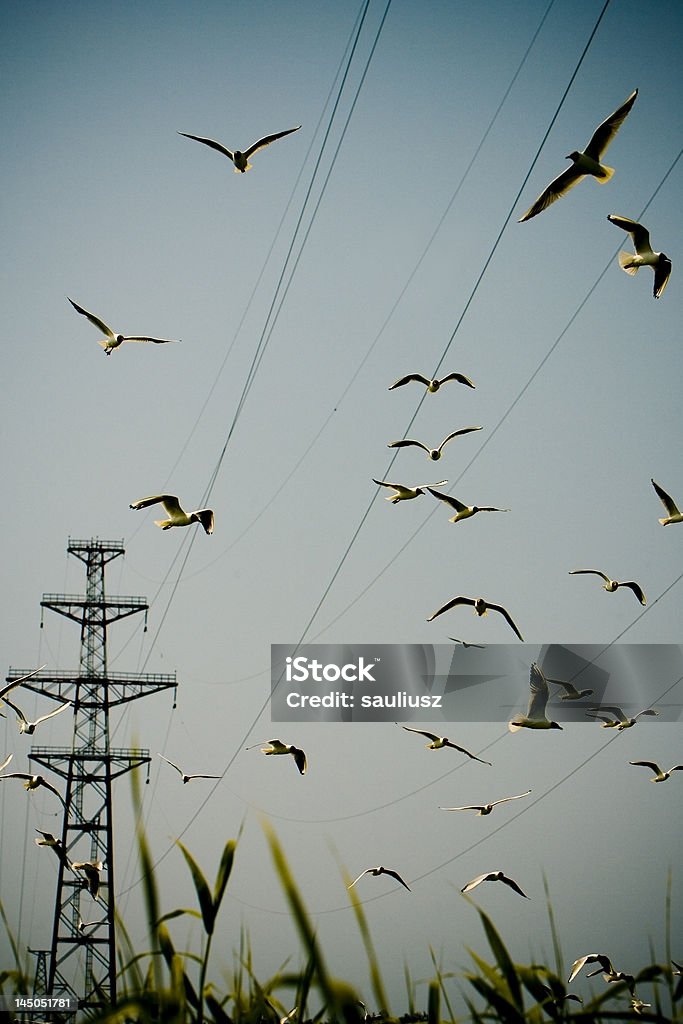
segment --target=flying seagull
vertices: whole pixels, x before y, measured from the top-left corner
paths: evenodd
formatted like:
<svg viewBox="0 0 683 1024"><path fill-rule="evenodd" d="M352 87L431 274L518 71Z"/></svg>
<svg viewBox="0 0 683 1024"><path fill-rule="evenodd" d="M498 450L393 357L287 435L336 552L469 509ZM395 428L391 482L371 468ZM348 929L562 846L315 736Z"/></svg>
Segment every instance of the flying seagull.
<svg viewBox="0 0 683 1024"><path fill-rule="evenodd" d="M24 786L27 791L31 791L41 787L46 788L57 796L66 808L65 801L57 789L47 782L44 777L38 774L33 775L26 773L10 773L6 775L0 775L0 782L12 778L18 778L24 780Z"/></svg>
<svg viewBox="0 0 683 1024"><path fill-rule="evenodd" d="M80 862L72 862L73 869L82 871L86 878L88 890L92 897L97 900L100 886L100 875L103 868L103 862L99 859L98 861Z"/></svg>
<svg viewBox="0 0 683 1024"><path fill-rule="evenodd" d="M641 604L646 606L646 599L643 590L637 582L633 581L621 581L613 580L603 572L596 569L579 569L569 571L569 574L594 574L600 576L605 582L603 589L610 593L614 592L620 587L626 587L631 589Z"/></svg>
<svg viewBox="0 0 683 1024"><path fill-rule="evenodd" d="M456 381L470 388L475 389L475 384L468 377L461 373L453 372L439 379L430 379L419 373L411 373L399 379L389 387L389 391L402 386L412 381L420 382L425 386L428 392L433 393L437 392L444 383L451 381Z"/></svg>
<svg viewBox="0 0 683 1024"><path fill-rule="evenodd" d="M454 510L456 514L449 518L449 522L454 523L472 516L480 512L509 512L509 509L503 509L495 507L475 506L468 506L452 496L440 491L435 490L433 486L427 486L427 490L435 497L448 505Z"/></svg>
<svg viewBox="0 0 683 1024"><path fill-rule="evenodd" d="M466 649L471 648L477 648L484 649L486 645L474 643L467 642L461 639L450 637L449 638L451 641L462 646Z"/></svg>
<svg viewBox="0 0 683 1024"><path fill-rule="evenodd" d="M49 713L38 718L34 721L29 721L24 714L9 698L5 697L4 701L16 714L20 734L32 735L40 723L54 717L66 710L72 705L72 701L66 701L57 708Z"/></svg>
<svg viewBox="0 0 683 1024"><path fill-rule="evenodd" d="M586 964L595 963L599 963L600 967L588 975L588 977L593 977L598 974L602 973L603 979L609 983L614 983L620 981L626 982L632 994L633 993L635 981L633 976L615 970L610 958L606 954L592 953L584 956L574 961L568 981L569 984L578 974Z"/></svg>
<svg viewBox="0 0 683 1024"><path fill-rule="evenodd" d="M565 691L560 697L561 701L576 700L592 695L595 691L592 689L586 689L578 690L571 682L555 679L548 679L548 682L562 687Z"/></svg>
<svg viewBox="0 0 683 1024"><path fill-rule="evenodd" d="M175 527L187 526L195 522L201 523L206 534L211 535L214 529L214 512L210 509L204 509L196 510L190 513L185 512L180 505L177 497L169 494L162 494L144 498L129 504L130 509L138 510L158 503L162 503L170 519L154 521L156 525L165 530Z"/></svg>
<svg viewBox="0 0 683 1024"><path fill-rule="evenodd" d="M615 728L620 731L633 727L641 716L657 716L660 712L651 708L640 711L634 717L628 717L620 707L604 705L598 708L587 708L585 714L595 719L600 719L603 728Z"/></svg>
<svg viewBox="0 0 683 1024"><path fill-rule="evenodd" d="M356 879L347 886L348 889L352 888L364 875L369 874L374 876L378 876L381 874L387 874L394 878L409 891L413 891L410 888L400 875L394 870L381 866L365 869Z"/></svg>
<svg viewBox="0 0 683 1024"><path fill-rule="evenodd" d="M37 669L30 672L21 677L10 682L2 689L0 691L0 700L2 700L7 693L27 680L32 678L45 668L47 666L44 664Z"/></svg>
<svg viewBox="0 0 683 1024"><path fill-rule="evenodd" d="M630 275L635 275L642 266L652 266L654 273L653 297L657 298L661 297L670 277L672 266L671 261L665 253L653 251L650 244L649 231L638 222L622 216L610 214L607 219L612 223L630 234L636 251L635 254L624 251L619 252L618 261L621 268Z"/></svg>
<svg viewBox="0 0 683 1024"><path fill-rule="evenodd" d="M638 94L637 88L623 104L596 128L584 151L573 151L566 157L573 161L572 165L555 178L521 218L519 222L527 221L541 212L566 193L587 175L591 175L602 185L614 175L614 169L601 163L604 153L631 109Z"/></svg>
<svg viewBox="0 0 683 1024"><path fill-rule="evenodd" d="M307 768L307 759L304 751L293 745L288 745L277 739L261 742L267 742L270 746L261 748L261 752L267 755L277 755L292 754L297 768L300 774L305 775ZM256 746L260 746L260 743L251 746L245 749L252 749Z"/></svg>
<svg viewBox="0 0 683 1024"><path fill-rule="evenodd" d="M36 837L35 840L36 845L48 847L53 849L58 858L68 869L72 867L60 840L50 833L36 828L42 838Z"/></svg>
<svg viewBox="0 0 683 1024"><path fill-rule="evenodd" d="M521 794L499 799L483 805L469 805L453 807L440 807L440 809L447 811L456 811L473 810L477 812L477 816L484 816L490 814L496 805L525 797L531 793L530 790Z"/></svg>
<svg viewBox="0 0 683 1024"><path fill-rule="evenodd" d="M474 598L458 596L448 602L428 617L427 622L431 621L441 614L459 605L467 605L473 607L476 614L481 617L487 614L489 610L502 614L519 639L523 642L523 637L510 615L504 607L491 603L480 597Z"/></svg>
<svg viewBox="0 0 683 1024"><path fill-rule="evenodd" d="M386 446L390 448L398 448L411 446L415 446L421 448L426 452L431 460L436 461L441 458L442 450L449 441L458 436L483 429L481 426L473 426L459 429L447 435L438 448L430 449L421 442L416 440L404 439L392 442Z"/></svg>
<svg viewBox="0 0 683 1024"><path fill-rule="evenodd" d="M301 125L293 128L263 137L256 142L245 151L231 151L219 143L210 139L196 136L187 133L177 132L183 136L204 144L228 157L233 163L235 172L244 173L252 167L249 158L257 152L279 139L299 130Z"/></svg>
<svg viewBox="0 0 683 1024"><path fill-rule="evenodd" d="M426 745L428 749L439 749L445 747L451 747L466 755L467 757L491 766L490 762L482 760L464 748L455 743L446 737L442 737L427 731L405 726L401 726L405 730L417 733L429 739L431 742Z"/></svg>
<svg viewBox="0 0 683 1024"><path fill-rule="evenodd" d="M461 890L462 893L467 893L483 882L488 881L501 881L525 898L529 898L515 881L504 874L501 870L493 871L479 875L466 884Z"/></svg>
<svg viewBox="0 0 683 1024"><path fill-rule="evenodd" d="M657 494L664 505L668 513L667 517L658 519L660 523L665 526L666 525L683 522L683 515L669 494L651 478L651 482Z"/></svg>
<svg viewBox="0 0 683 1024"><path fill-rule="evenodd" d="M649 761L630 761L629 764L639 766L646 766L656 774L648 781L656 783L665 781L670 777L672 772L679 770L683 770L683 765L676 765L672 767L667 771L662 770L657 763Z"/></svg>
<svg viewBox="0 0 683 1024"><path fill-rule="evenodd" d="M447 483L447 480L440 481L433 485L422 484L412 487L397 483L382 481L372 478L374 483L378 485L394 489L395 494L387 496L385 500L395 504L401 501L412 499L424 494L426 488L433 486L439 486Z"/></svg>
<svg viewBox="0 0 683 1024"><path fill-rule="evenodd" d="M171 766L181 775L183 784L185 784L190 781L197 778L210 779L218 779L222 777L217 775L195 774L189 775L184 773L181 768L158 752L159 757Z"/></svg>
<svg viewBox="0 0 683 1024"><path fill-rule="evenodd" d="M517 713L508 724L509 732L517 732L520 728L539 729L563 729L560 724L547 718L546 713L546 708L549 695L548 682L543 672L536 663L532 663L530 670L530 695L527 714Z"/></svg>
<svg viewBox="0 0 683 1024"><path fill-rule="evenodd" d="M148 336L126 336L116 333L106 324L102 320L79 305L67 296L68 300L75 309L97 327L105 336L105 340L100 340L99 343L105 350L105 355L110 356L113 350L117 348L124 342L149 342L155 344L177 343L177 339L161 339Z"/></svg>

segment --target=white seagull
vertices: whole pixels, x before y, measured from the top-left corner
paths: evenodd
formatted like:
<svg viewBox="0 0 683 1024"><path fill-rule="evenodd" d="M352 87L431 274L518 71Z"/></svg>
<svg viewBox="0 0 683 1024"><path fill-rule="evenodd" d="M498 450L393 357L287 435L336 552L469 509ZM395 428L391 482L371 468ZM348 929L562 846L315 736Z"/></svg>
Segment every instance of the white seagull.
<svg viewBox="0 0 683 1024"><path fill-rule="evenodd" d="M578 700L593 694L595 690L589 688L578 690L571 682L555 679L547 679L548 682L562 687L565 691L560 698L562 701L573 700Z"/></svg>
<svg viewBox="0 0 683 1024"><path fill-rule="evenodd" d="M679 523L683 522L683 514L679 509L674 501L666 491L651 478L651 482L657 494L664 505L668 513L667 517L658 519L663 526L671 524Z"/></svg>
<svg viewBox="0 0 683 1024"><path fill-rule="evenodd" d="M657 298L661 297L670 277L672 266L671 261L665 253L653 251L650 244L649 231L638 222L622 216L610 214L607 219L616 226L624 230L630 234L636 251L635 254L624 251L619 252L618 261L621 268L630 275L635 275L642 266L652 266L654 273L653 297Z"/></svg>
<svg viewBox="0 0 683 1024"><path fill-rule="evenodd" d="M652 770L655 774L649 781L655 783L666 781L670 777L672 772L679 770L683 770L683 765L677 765L673 766L667 771L662 770L656 762L646 761L630 761L629 764L637 766L645 766Z"/></svg>
<svg viewBox="0 0 683 1024"><path fill-rule="evenodd" d="M598 708L587 708L585 714L595 719L600 719L603 728L615 728L619 731L633 727L641 716L657 716L659 712L651 708L640 711L634 717L628 717L620 707L603 705Z"/></svg>
<svg viewBox="0 0 683 1024"><path fill-rule="evenodd" d="M257 152L279 139L299 130L301 125L293 128L266 136L258 140L245 151L231 151L221 144L211 139L195 136L187 133L177 132L183 136L204 144L228 157L233 162L235 173L244 173L252 167L249 158Z"/></svg>
<svg viewBox="0 0 683 1024"><path fill-rule="evenodd" d="M619 581L612 579L604 572L594 569L579 569L569 571L569 574L594 574L600 576L605 582L603 589L608 592L612 593L621 587L626 587L631 589L641 604L646 606L646 599L643 590L637 582L633 581Z"/></svg>
<svg viewBox="0 0 683 1024"><path fill-rule="evenodd" d="M397 483L382 481L372 478L374 483L380 486L391 488L396 492L392 495L388 495L385 500L395 504L401 501L413 499L425 493L425 489L432 486L439 486L449 482L445 480L440 481L432 485L422 484L412 487Z"/></svg>
<svg viewBox="0 0 683 1024"><path fill-rule="evenodd" d="M105 355L110 356L113 350L117 348L124 342L146 342L157 344L177 343L177 339L161 339L148 336L124 336L115 332L99 318L76 303L67 296L68 300L75 309L97 327L105 336L105 340L98 341L105 351Z"/></svg>
<svg viewBox="0 0 683 1024"><path fill-rule="evenodd" d="M531 790L521 794L499 799L483 805L469 805L453 807L440 807L440 809L447 811L460 811L473 810L477 812L477 816L483 816L491 814L494 807L500 804L504 803L524 797L530 794Z"/></svg>
<svg viewBox="0 0 683 1024"><path fill-rule="evenodd" d="M14 704L10 699L4 696L3 701L15 712L20 734L32 735L39 724L61 713L66 710L72 705L72 701L66 701L57 708L49 713L38 718L34 721L29 721L19 707Z"/></svg>
<svg viewBox="0 0 683 1024"><path fill-rule="evenodd" d="M466 884L460 891L463 893L467 893L485 881L501 881L525 898L530 899L515 881L511 878L505 875L501 870L493 871L479 875Z"/></svg>
<svg viewBox="0 0 683 1024"><path fill-rule="evenodd" d="M184 773L182 769L163 755L158 752L158 756L176 770L181 775L183 784L185 784L190 781L197 778L208 779L218 779L222 777L217 775L197 774L188 775Z"/></svg>
<svg viewBox="0 0 683 1024"><path fill-rule="evenodd" d="M47 666L44 664L37 669L30 672L23 676L8 683L4 688L0 690L0 700L4 699L4 696L16 687L20 685L27 680L32 678L45 668Z"/></svg>
<svg viewBox="0 0 683 1024"><path fill-rule="evenodd" d="M300 774L305 775L307 768L307 760L305 752L301 749L291 744L289 745L282 742L278 739L260 742L267 742L269 746L261 748L261 752L267 755L277 755L292 754L297 768ZM251 749L261 744L259 743L246 748Z"/></svg>
<svg viewBox="0 0 683 1024"><path fill-rule="evenodd" d="M442 454L442 450L449 441L458 436L483 429L481 426L473 426L459 429L449 434L445 438L437 448L431 449L419 441L410 439L403 439L388 443L387 447L392 448L398 448L412 446L418 447L425 451L431 460L436 461L440 459Z"/></svg>
<svg viewBox="0 0 683 1024"><path fill-rule="evenodd" d="M541 212L566 193L587 175L591 175L601 184L606 183L614 173L614 169L601 163L604 153L631 109L638 94L637 88L623 104L596 128L584 151L573 151L566 157L573 161L572 165L555 178L521 218L519 222L527 221Z"/></svg>
<svg viewBox="0 0 683 1024"><path fill-rule="evenodd" d="M348 889L352 888L364 875L369 874L376 876L382 874L386 874L394 878L409 891L413 891L410 888L397 871L381 866L365 869L356 879L347 886Z"/></svg>
<svg viewBox="0 0 683 1024"><path fill-rule="evenodd" d="M71 868L71 864L60 840L50 833L36 828L42 838L36 837L35 840L36 845L48 847L53 849L58 858L67 868Z"/></svg>
<svg viewBox="0 0 683 1024"><path fill-rule="evenodd" d="M595 963L599 963L600 967L586 976L593 977L598 974L602 973L604 980L609 983L614 983L620 981L626 982L632 994L633 993L635 982L633 976L615 970L610 958L606 954L592 953L584 956L574 961L568 981L570 984L586 964Z"/></svg>
<svg viewBox="0 0 683 1024"><path fill-rule="evenodd" d="M448 505L454 510L456 514L449 518L449 522L454 523L472 516L480 512L508 512L511 510L494 507L478 506L468 506L452 496L440 491L434 489L434 487L428 485L427 490L435 497Z"/></svg>
<svg viewBox="0 0 683 1024"><path fill-rule="evenodd" d="M138 510L158 503L162 503L169 517L167 520L157 520L153 522L162 529L167 530L173 527L184 527L196 522L201 523L206 534L211 535L214 529L214 512L210 509L202 509L193 511L189 513L185 512L180 505L177 497L169 494L162 494L144 498L129 504L130 509Z"/></svg>
<svg viewBox="0 0 683 1024"><path fill-rule="evenodd" d="M80 862L72 862L72 868L83 872L87 881L87 888L92 897L97 900L100 886L100 875L103 868L103 862L99 859L98 861Z"/></svg>
<svg viewBox="0 0 683 1024"><path fill-rule="evenodd" d="M461 373L456 372L452 372L439 379L430 379L419 373L411 373L399 379L388 388L392 390L414 381L424 384L429 393L436 393L444 383L451 381L456 381L470 388L474 389L475 385L470 378Z"/></svg>
<svg viewBox="0 0 683 1024"><path fill-rule="evenodd" d="M530 670L530 695L527 714L517 713L508 724L508 731L515 732L521 728L538 729L563 729L560 724L547 718L546 713L546 708L549 695L548 681L540 668L536 663L532 663Z"/></svg>
<svg viewBox="0 0 683 1024"><path fill-rule="evenodd" d="M57 789L53 786L42 776L38 774L18 773L10 773L6 775L0 775L0 782L12 778L18 778L24 780L24 787L27 791L31 791L41 787L46 788L57 796L66 808L65 801Z"/></svg>
<svg viewBox="0 0 683 1024"><path fill-rule="evenodd" d="M450 747L466 755L467 757L488 765L492 763L479 758L464 748L455 743L446 737L442 737L427 731L405 726L401 726L405 730L417 733L427 738L431 741L426 745L427 749L438 749L446 747Z"/></svg>
<svg viewBox="0 0 683 1024"><path fill-rule="evenodd" d="M472 607L477 615L481 617L488 614L489 610L502 614L519 639L523 642L523 637L510 615L504 607L487 601L481 597L473 598L462 596L458 596L448 602L432 614L426 621L430 622L438 616L454 607L461 605L467 605Z"/></svg>

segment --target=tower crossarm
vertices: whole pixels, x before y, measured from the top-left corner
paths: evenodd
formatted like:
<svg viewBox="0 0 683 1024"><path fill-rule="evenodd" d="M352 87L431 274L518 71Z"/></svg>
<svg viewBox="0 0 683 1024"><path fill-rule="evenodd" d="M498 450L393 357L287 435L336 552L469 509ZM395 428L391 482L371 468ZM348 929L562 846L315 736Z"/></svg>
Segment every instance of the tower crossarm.
<svg viewBox="0 0 683 1024"><path fill-rule="evenodd" d="M67 747L33 745L28 759L49 769L64 778L71 778L74 785L86 783L90 785L105 782L107 778L114 779L137 767L150 763L151 759L149 750L144 748L111 748L107 751L90 749L80 750Z"/></svg>
<svg viewBox="0 0 683 1024"><path fill-rule="evenodd" d="M45 593L41 601L41 608L47 608L80 624L83 620L87 610L89 615L97 614L98 625L107 625L111 623L140 612L147 612L148 604L145 598L132 596L121 596L117 595L95 599L90 598L86 595L77 595L50 593Z"/></svg>
<svg viewBox="0 0 683 1024"><path fill-rule="evenodd" d="M40 672L25 683L22 687L57 700L78 700L78 707L101 706L103 701L101 686L106 687L108 696L107 704L111 707L171 688L175 691L177 684L176 673L142 673L108 672L106 676L81 676L78 671L57 670L46 672ZM10 683L28 673L29 670L10 668L6 677L6 682Z"/></svg>

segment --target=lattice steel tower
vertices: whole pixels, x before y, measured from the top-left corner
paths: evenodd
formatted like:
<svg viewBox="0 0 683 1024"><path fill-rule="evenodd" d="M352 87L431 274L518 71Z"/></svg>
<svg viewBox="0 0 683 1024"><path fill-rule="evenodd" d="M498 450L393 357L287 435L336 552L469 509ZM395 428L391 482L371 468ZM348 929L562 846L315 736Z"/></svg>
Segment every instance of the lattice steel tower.
<svg viewBox="0 0 683 1024"><path fill-rule="evenodd" d="M29 758L65 779L65 808L61 841L68 858L60 858L47 984L47 995L70 995L83 1010L99 1010L116 1000L115 890L114 885L114 838L112 808L112 782L116 777L150 762L149 750L110 748L110 709L139 698L177 685L175 673L131 675L107 670L107 627L115 621L149 610L144 597L105 596L105 568L110 561L124 554L123 542L94 539L69 541L67 550L86 565L86 595L44 593L41 605L78 623L82 632L79 672L41 672L22 685L56 700L70 700L74 707L73 739L70 747L33 746ZM7 676L8 683L29 671L24 669L11 669ZM72 869L73 862L94 864L93 870ZM99 892L92 894L99 874Z"/></svg>

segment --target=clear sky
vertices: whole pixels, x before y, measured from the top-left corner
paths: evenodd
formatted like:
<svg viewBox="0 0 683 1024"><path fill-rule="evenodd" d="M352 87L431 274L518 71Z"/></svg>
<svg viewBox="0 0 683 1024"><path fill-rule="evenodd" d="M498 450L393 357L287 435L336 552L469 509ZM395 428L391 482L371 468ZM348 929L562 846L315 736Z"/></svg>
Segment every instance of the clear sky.
<svg viewBox="0 0 683 1024"><path fill-rule="evenodd" d="M221 921L214 979L230 966L242 922L251 934L257 976L266 977L298 949L263 838L260 812L275 825L336 974L354 983L372 1005L362 950L340 873L386 863L410 881L412 894L383 879L365 878L361 891L396 1013L406 1008L403 958L417 979L430 976L429 944L449 969L467 962L466 945L485 951L477 916L458 891L474 874L499 867L518 879L531 900L492 885L476 894L519 960L551 955L541 873L546 872L567 961L597 949L631 972L647 961L649 936L663 958L665 878L671 864L681 959L680 774L656 787L629 760L681 761L681 725L646 722L616 738L592 724L515 737L491 721L450 727L453 737L494 763L491 769L425 746L390 723L271 725L266 701L271 643L446 643L449 635L488 645L515 640L502 618L459 608L428 624L427 617L455 594L485 597L508 607L528 643L519 649L520 687L544 644L680 643L683 526L662 527L651 476L683 503L681 444L681 171L681 76L683 13L679 2L611 0L535 165L531 165L603 7L602 1L555 0L512 86L549 3L392 1L338 153L333 157L385 10L385 0L371 0L306 212L293 251L301 256L271 333L267 318L330 117L329 97L360 7L355 2L25 3L2 6L3 237L6 259L1 284L5 510L1 649L6 666L78 667L77 627L51 614L39 629L42 592L84 590L82 564L66 556L67 537L124 539L126 552L107 576L107 592L147 596L151 605L148 633L134 620L110 630L110 669L179 673L178 707L162 694L115 713L112 743L140 743L195 771L226 774L220 782L185 785L155 757L144 808L166 910L193 902L190 878L172 840L181 837L212 877L225 840L245 828ZM34 827L57 831L53 797L6 782L1 788L0 897L22 945L49 946L56 863L33 843ZM639 97L605 157L617 173L604 187L588 179L530 223L516 221L593 131L637 86ZM617 251L631 240L605 219L610 212L642 220L674 265L669 287L655 302L649 268L630 279L617 265ZM116 787L118 909L142 945L139 872L130 852L130 794L125 778ZM440 481L461 500L512 509L452 525L446 508L428 495L393 507L371 480ZM216 531L155 529L152 514L128 510L129 502L164 490L187 506L215 509ZM67 295L122 332L182 339L178 346L126 345L106 359L95 328L69 306ZM215 138L233 150L300 123L302 130L255 155L250 173L237 176L227 158L176 133ZM424 400L417 384L389 392L396 377L438 370L467 373L477 389L451 384ZM308 752L310 771L301 779L290 761L241 749L280 732ZM500 808L489 818L440 812L438 806L485 801L529 789L542 800ZM449 431L475 424L484 429L452 441L437 464L415 448L390 452L386 443L407 436L437 445ZM627 589L607 595L596 578L567 575L582 566L641 583L649 602L644 610ZM0 719L0 758L14 751L13 770L26 770L29 743ZM39 743L69 743L69 714L41 727ZM196 926L173 923L178 945L200 943ZM231 432L253 359L262 351L255 377ZM49 701L24 696L27 712L46 713ZM468 167L507 89L509 93L467 175ZM655 696L674 680L649 680Z"/></svg>

